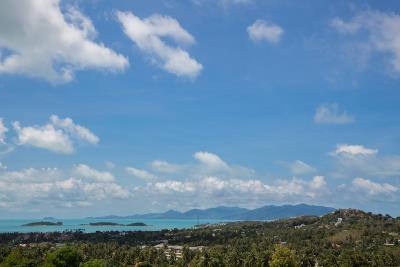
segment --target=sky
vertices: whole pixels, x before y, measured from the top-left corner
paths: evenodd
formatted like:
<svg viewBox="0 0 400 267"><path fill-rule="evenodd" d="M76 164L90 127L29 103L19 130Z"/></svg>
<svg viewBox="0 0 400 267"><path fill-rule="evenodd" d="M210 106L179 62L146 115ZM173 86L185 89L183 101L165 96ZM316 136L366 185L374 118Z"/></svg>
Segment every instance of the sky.
<svg viewBox="0 0 400 267"><path fill-rule="evenodd" d="M114 214L118 215L221 206L255 208L260 206L304 203L342 208L356 208L400 217L400 5L399 1L257 0L154 0L145 1L65 0L5 0L0 2L0 218L39 218L45 216L73 218Z"/></svg>

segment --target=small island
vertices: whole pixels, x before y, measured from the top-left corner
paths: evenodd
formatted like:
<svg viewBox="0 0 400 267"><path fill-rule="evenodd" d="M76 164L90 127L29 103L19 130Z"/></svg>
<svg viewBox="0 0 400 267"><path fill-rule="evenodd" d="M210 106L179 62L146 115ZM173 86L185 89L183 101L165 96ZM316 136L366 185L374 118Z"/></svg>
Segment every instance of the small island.
<svg viewBox="0 0 400 267"><path fill-rule="evenodd" d="M134 222L136 223L132 223L125 225L128 226L148 226L148 225L142 222Z"/></svg>
<svg viewBox="0 0 400 267"><path fill-rule="evenodd" d="M53 222L45 221L41 221L39 222L33 222L21 225L25 227L34 226L60 226L64 224L61 222Z"/></svg>
<svg viewBox="0 0 400 267"><path fill-rule="evenodd" d="M80 225L84 226L148 226L148 225L142 222L138 222L127 224L122 224L111 222L91 222L93 223L83 224Z"/></svg>
<svg viewBox="0 0 400 267"><path fill-rule="evenodd" d="M82 224L80 225L87 226L124 226L121 224L110 222L92 222L94 223Z"/></svg>

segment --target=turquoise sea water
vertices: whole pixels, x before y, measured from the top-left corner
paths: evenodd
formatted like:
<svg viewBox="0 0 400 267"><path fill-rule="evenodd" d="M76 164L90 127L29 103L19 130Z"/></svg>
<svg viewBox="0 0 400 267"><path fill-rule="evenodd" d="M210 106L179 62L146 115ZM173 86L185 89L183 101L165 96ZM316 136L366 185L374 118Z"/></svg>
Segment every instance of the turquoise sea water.
<svg viewBox="0 0 400 267"><path fill-rule="evenodd" d="M81 230L85 232L108 231L151 231L165 229L172 229L176 228L180 229L187 228L191 228L198 224L217 223L227 222L227 221L208 219L193 220L189 219L179 219L175 220L167 219L142 219L138 220L130 219L61 219L55 221L60 221L64 224L60 226L37 226L27 227L21 225L33 222L44 221L42 220L0 220L0 233L9 232L20 232L24 233L31 232L50 232L70 230ZM92 222L111 222L121 224L127 224L137 222L142 222L150 226L97 226L81 225L84 224L94 223Z"/></svg>

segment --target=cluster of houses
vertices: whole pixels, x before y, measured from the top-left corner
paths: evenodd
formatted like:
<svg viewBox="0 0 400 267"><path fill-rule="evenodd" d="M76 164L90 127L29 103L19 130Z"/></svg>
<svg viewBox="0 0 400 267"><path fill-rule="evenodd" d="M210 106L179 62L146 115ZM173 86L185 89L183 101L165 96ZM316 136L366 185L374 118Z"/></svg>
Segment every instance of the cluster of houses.
<svg viewBox="0 0 400 267"><path fill-rule="evenodd" d="M66 246L66 244L64 243L60 243L44 242L41 242L37 243L21 243L17 245L20 247L26 248L28 247L33 248L37 247L38 248L43 247L60 248Z"/></svg>
<svg viewBox="0 0 400 267"><path fill-rule="evenodd" d="M158 250L163 249L166 257L169 259L172 255L176 255L174 256L179 259L182 258L183 254L183 250L184 248L183 246L175 245L169 245L165 242L159 244L154 246L154 248ZM194 247L189 247L187 248L191 251L202 251L207 247L203 246L196 246Z"/></svg>

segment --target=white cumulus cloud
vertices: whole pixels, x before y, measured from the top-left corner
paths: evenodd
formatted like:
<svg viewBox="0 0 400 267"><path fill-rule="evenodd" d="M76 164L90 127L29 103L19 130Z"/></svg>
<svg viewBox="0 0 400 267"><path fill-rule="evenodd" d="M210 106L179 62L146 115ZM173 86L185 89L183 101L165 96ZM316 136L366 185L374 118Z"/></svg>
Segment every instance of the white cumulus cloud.
<svg viewBox="0 0 400 267"><path fill-rule="evenodd" d="M4 125L3 118L0 118L0 144L4 144L5 142L6 133L7 133L9 129Z"/></svg>
<svg viewBox="0 0 400 267"><path fill-rule="evenodd" d="M378 154L378 149L367 148L367 147L360 145L353 145L341 144L343 145L338 145L334 151L330 153L337 161L339 165L335 167L335 175L342 177L355 177L360 176L369 178L380 177L398 177L400 174L400 155L382 155Z"/></svg>
<svg viewBox="0 0 400 267"><path fill-rule="evenodd" d="M337 103L325 103L327 104L323 104L318 107L314 116L314 120L316 123L325 124L348 124L354 122L354 117L349 115L344 111L340 111Z"/></svg>
<svg viewBox="0 0 400 267"><path fill-rule="evenodd" d="M357 190L360 190L366 192L366 193L371 195L384 194L391 194L397 192L398 188L390 184L386 183L377 183L367 179L361 178L355 178L352 182L353 187Z"/></svg>
<svg viewBox="0 0 400 267"><path fill-rule="evenodd" d="M6 170L7 168L6 164L5 166L1 161L0 164L0 170Z"/></svg>
<svg viewBox="0 0 400 267"><path fill-rule="evenodd" d="M333 154L338 155L343 155L358 156L356 155L363 156L369 156L377 154L378 150L377 149L373 149L367 148L361 145L356 145L340 144L342 145L338 145L336 149L333 153Z"/></svg>
<svg viewBox="0 0 400 267"><path fill-rule="evenodd" d="M157 176L145 170L140 169L132 167L126 167L125 170L128 174L132 175L140 179L151 181L152 180L156 180L157 178Z"/></svg>
<svg viewBox="0 0 400 267"><path fill-rule="evenodd" d="M155 160L151 163L151 167L155 170L159 172L170 173L175 173L183 169L183 167L179 165L170 163L166 161L159 160Z"/></svg>
<svg viewBox="0 0 400 267"><path fill-rule="evenodd" d="M252 41L267 41L267 42L275 44L275 43L279 43L281 39L284 32L283 28L277 25L270 22L268 22L264 20L256 20L252 25L247 28L247 31L249 36Z"/></svg>
<svg viewBox="0 0 400 267"><path fill-rule="evenodd" d="M364 30L368 33L366 39L358 40L369 51L375 51L381 53L387 57L390 62L390 65L393 71L400 73L400 15L393 13L369 10L369 11L362 12L347 21L340 18L336 18L331 21L331 26L341 33L347 35L354 35Z"/></svg>
<svg viewBox="0 0 400 267"><path fill-rule="evenodd" d="M183 28L176 19L167 16L163 16L156 14L144 19L139 18L130 12L125 12L117 11L117 17L123 28L124 33L135 43L138 48L148 56L156 64L168 72L180 77L185 77L194 78L198 76L203 68L203 66L193 58L181 46L194 44L195 40L193 36ZM166 43L162 38L171 40L179 45L174 47Z"/></svg>
<svg viewBox="0 0 400 267"><path fill-rule="evenodd" d="M19 122L14 122L13 126L18 136L18 145L27 145L40 148L46 149L54 152L68 154L73 152L74 150L72 142L66 134L60 129L56 129L53 125L49 124L43 126L21 127Z"/></svg>
<svg viewBox="0 0 400 267"><path fill-rule="evenodd" d="M312 173L316 171L316 169L303 161L297 160L293 162L288 164L289 168L294 175L300 175L310 173Z"/></svg>
<svg viewBox="0 0 400 267"><path fill-rule="evenodd" d="M90 167L87 165L83 164L79 164L73 168L76 174L80 177L91 179L98 182L112 182L114 181L114 177L110 172L104 171L100 171Z"/></svg>
<svg viewBox="0 0 400 267"><path fill-rule="evenodd" d="M10 52L0 58L0 73L13 74L20 74L42 78L52 82L67 82L73 80L75 71L86 69L99 69L116 71L125 69L129 64L127 58L108 48L103 44L95 41L96 31L90 19L82 14L76 7L67 8L63 14L59 0L28 0L24 1L18 0L2 0L0 4L0 52L5 49Z"/></svg>
<svg viewBox="0 0 400 267"><path fill-rule="evenodd" d="M71 118L60 119L57 115L51 115L50 119L53 125L62 129L68 133L79 138L92 144L96 144L99 142L99 138L93 133L88 129L82 126L75 124Z"/></svg>
<svg viewBox="0 0 400 267"><path fill-rule="evenodd" d="M243 166L237 165L231 165L227 163L219 156L213 153L205 151L199 151L193 154L193 158L197 160L195 163L185 164L173 164L165 161L159 160L153 161L151 164L151 168L155 171L162 173L174 174L180 176L188 177L188 176L197 178L207 176L211 176L216 175L224 178L228 177L243 178L253 178L255 175L255 171L249 168Z"/></svg>
<svg viewBox="0 0 400 267"><path fill-rule="evenodd" d="M28 209L36 206L43 207L47 206L54 207L65 207L69 208L76 207L85 207L91 205L95 202L108 199L121 199L130 197L130 191L115 182L113 178L112 174L98 171L83 164L73 167L71 172L62 170L55 168L28 168L20 170L0 170L0 194L4 208L21 208Z"/></svg>
<svg viewBox="0 0 400 267"><path fill-rule="evenodd" d="M26 145L49 150L58 153L69 154L74 152L74 145L73 140L78 140L90 143L91 144L96 144L99 142L99 138L87 128L76 124L75 124L71 118L61 119L53 114L50 118L50 122L42 126L32 126L22 127L19 122L14 122L13 127L17 134L17 145Z"/></svg>
<svg viewBox="0 0 400 267"><path fill-rule="evenodd" d="M215 176L206 176L198 179L176 180L168 180L148 184L144 187L139 187L135 188L135 192L139 195L145 197L156 198L162 201L169 201L173 202L178 201L184 206L204 204L209 206L225 204L236 205L247 205L250 203L257 203L257 205L261 205L267 202L276 201L285 203L290 202L313 201L318 198L329 195L329 190L323 176L317 176L309 181L300 179L280 180L269 184L257 179L225 179Z"/></svg>
<svg viewBox="0 0 400 267"><path fill-rule="evenodd" d="M201 152L197 152L192 156L196 159L202 163L213 169L224 169L228 168L228 165L217 155L212 153L200 151Z"/></svg>
<svg viewBox="0 0 400 267"><path fill-rule="evenodd" d="M325 180L325 177L321 176L314 176L311 182L310 183L310 188L313 189L319 189L323 188L327 186L327 184Z"/></svg>

